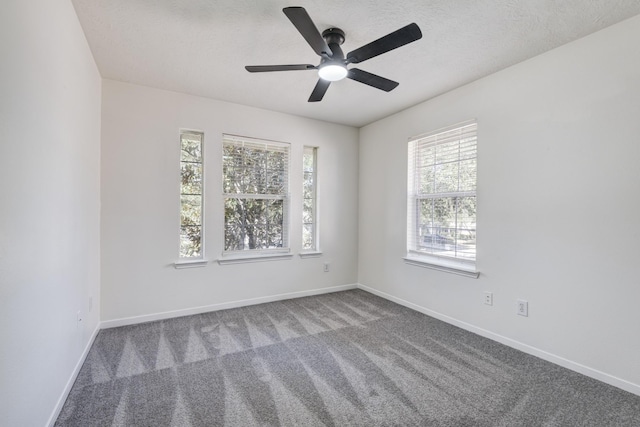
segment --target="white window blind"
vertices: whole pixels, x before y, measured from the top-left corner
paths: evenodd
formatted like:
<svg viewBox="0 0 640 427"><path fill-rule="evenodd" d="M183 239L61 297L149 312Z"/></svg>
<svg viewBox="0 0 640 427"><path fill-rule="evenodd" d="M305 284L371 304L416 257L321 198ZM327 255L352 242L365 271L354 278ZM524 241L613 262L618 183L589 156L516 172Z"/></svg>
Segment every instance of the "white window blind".
<svg viewBox="0 0 640 427"><path fill-rule="evenodd" d="M182 131L180 135L181 154L180 159L181 176L180 195L180 237L179 258L203 258L203 252L202 238L203 232L203 134L199 132Z"/></svg>
<svg viewBox="0 0 640 427"><path fill-rule="evenodd" d="M317 200L316 196L317 166L317 148L304 146L303 155L303 222L302 249L305 251L318 251L317 236Z"/></svg>
<svg viewBox="0 0 640 427"><path fill-rule="evenodd" d="M289 144L223 134L223 191L225 215L225 252L260 251L272 252L289 248L288 234L289 186Z"/></svg>
<svg viewBox="0 0 640 427"><path fill-rule="evenodd" d="M477 123L473 122L466 123L410 139L408 154L408 198L407 242L408 256L419 257L426 257L437 264L439 259L452 259L474 265L476 257L476 213Z"/></svg>

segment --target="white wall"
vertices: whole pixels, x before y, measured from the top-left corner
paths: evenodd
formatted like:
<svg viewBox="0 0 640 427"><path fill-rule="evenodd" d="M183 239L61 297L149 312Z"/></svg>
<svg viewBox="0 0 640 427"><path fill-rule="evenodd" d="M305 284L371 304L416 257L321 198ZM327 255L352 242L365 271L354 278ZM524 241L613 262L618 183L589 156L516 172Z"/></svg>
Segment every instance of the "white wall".
<svg viewBox="0 0 640 427"><path fill-rule="evenodd" d="M83 352L99 322L99 286L100 114L101 80L70 0L43 0L33 1L11 0L3 2L0 17L0 43L2 55L0 70L0 418L0 424L7 426L44 426L53 414ZM79 327L76 321L76 312L83 311L84 320ZM93 297L93 310L89 312L89 297Z"/></svg>
<svg viewBox="0 0 640 427"><path fill-rule="evenodd" d="M640 165L640 51L636 45L640 37L640 17L636 17L360 129L359 283L463 323L470 328L515 344L539 354L550 353L549 358L580 369L640 394L640 309L640 281L636 264L640 256ZM407 138L472 118L478 119L479 132L477 265L482 274L477 280L404 264L402 258L405 253ZM529 318L515 315L517 298L529 300ZM483 305L482 291L494 292L494 306Z"/></svg>
<svg viewBox="0 0 640 427"><path fill-rule="evenodd" d="M357 283L357 227L358 129L198 97L105 80L103 84L102 133L102 319L106 321L154 314L262 297ZM292 143L291 182L291 243L294 259L234 265L219 265L215 260L223 253L223 226L221 144L223 132ZM179 209L179 132L181 128L203 131L205 140L205 254L211 261L206 267L176 270L172 264L178 257ZM319 146L320 239L323 257L301 260L298 255L301 246L302 150L304 145ZM321 265L330 262L331 271L323 274Z"/></svg>

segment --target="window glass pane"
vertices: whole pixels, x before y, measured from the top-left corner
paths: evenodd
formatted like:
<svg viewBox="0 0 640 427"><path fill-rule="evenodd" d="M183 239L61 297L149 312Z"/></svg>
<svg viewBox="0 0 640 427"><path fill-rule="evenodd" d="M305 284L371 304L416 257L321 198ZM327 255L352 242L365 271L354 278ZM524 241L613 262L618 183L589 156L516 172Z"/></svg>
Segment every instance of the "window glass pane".
<svg viewBox="0 0 640 427"><path fill-rule="evenodd" d="M267 153L267 167L272 170L283 171L286 167L286 161L288 153L282 150L269 150Z"/></svg>
<svg viewBox="0 0 640 427"><path fill-rule="evenodd" d="M303 227L303 249L314 249L314 233L313 224L304 224Z"/></svg>
<svg viewBox="0 0 640 427"><path fill-rule="evenodd" d="M419 204L420 232L419 249L432 253L442 253L452 250L455 242L455 198L434 198L420 200Z"/></svg>
<svg viewBox="0 0 640 427"><path fill-rule="evenodd" d="M258 224L247 223L245 230L245 244L248 245L249 249L262 249L266 248L265 240L266 242L265 226L261 224L257 223Z"/></svg>
<svg viewBox="0 0 640 427"><path fill-rule="evenodd" d="M265 193L268 194L283 194L286 190L286 172L283 170L275 169L271 169L267 171L267 185Z"/></svg>
<svg viewBox="0 0 640 427"><path fill-rule="evenodd" d="M459 191L476 191L476 177L477 171L476 160L474 157L473 159L465 160L460 162L460 176Z"/></svg>
<svg viewBox="0 0 640 427"><path fill-rule="evenodd" d="M313 174L309 173L305 173L304 175L303 188L303 198L306 199L312 199L314 196L314 183Z"/></svg>
<svg viewBox="0 0 640 427"><path fill-rule="evenodd" d="M284 216L283 211L284 204L283 200L267 200L244 198L227 198L225 202L225 238L226 250L257 249L262 249L283 247L284 240L283 227Z"/></svg>
<svg viewBox="0 0 640 427"><path fill-rule="evenodd" d="M457 199L457 231L456 246L457 256L465 258L475 258L476 250L476 197L462 197Z"/></svg>
<svg viewBox="0 0 640 427"><path fill-rule="evenodd" d="M242 192L241 181L236 178L235 169L232 167L225 167L223 173L224 173L223 178L223 192L226 194L237 194Z"/></svg>
<svg viewBox="0 0 640 427"><path fill-rule="evenodd" d="M418 190L420 194L430 194L434 193L434 176L435 172L433 166L429 166L421 168L417 171L420 185Z"/></svg>
<svg viewBox="0 0 640 427"><path fill-rule="evenodd" d="M458 176L459 167L458 162L449 163L437 165L434 173L435 177L434 181L435 189L434 193L440 193L458 191L458 182L459 174Z"/></svg>
<svg viewBox="0 0 640 427"><path fill-rule="evenodd" d="M225 201L225 250L239 250L244 249L245 239L245 233L246 219L244 213L246 209L244 205L244 199L228 198Z"/></svg>
<svg viewBox="0 0 640 427"><path fill-rule="evenodd" d="M197 134L183 133L181 136L181 156L180 160L188 162L202 162L202 134Z"/></svg>
<svg viewBox="0 0 640 427"><path fill-rule="evenodd" d="M181 225L184 226L201 225L201 214L202 196L198 195L181 195Z"/></svg>
<svg viewBox="0 0 640 427"><path fill-rule="evenodd" d="M312 173L314 170L314 161L313 150L306 150L305 148L305 152L303 158L303 171L305 174L308 173Z"/></svg>
<svg viewBox="0 0 640 427"><path fill-rule="evenodd" d="M183 226L180 230L180 257L197 257L201 256L201 226Z"/></svg>
<svg viewBox="0 0 640 427"><path fill-rule="evenodd" d="M303 204L303 223L308 224L313 224L314 222L314 211L313 206L311 202L311 200L305 200Z"/></svg>
<svg viewBox="0 0 640 427"><path fill-rule="evenodd" d="M230 167L240 164L242 164L242 151L241 147L231 144L225 144L223 147L223 168Z"/></svg>
<svg viewBox="0 0 640 427"><path fill-rule="evenodd" d="M181 194L202 194L202 163L193 163L181 162Z"/></svg>

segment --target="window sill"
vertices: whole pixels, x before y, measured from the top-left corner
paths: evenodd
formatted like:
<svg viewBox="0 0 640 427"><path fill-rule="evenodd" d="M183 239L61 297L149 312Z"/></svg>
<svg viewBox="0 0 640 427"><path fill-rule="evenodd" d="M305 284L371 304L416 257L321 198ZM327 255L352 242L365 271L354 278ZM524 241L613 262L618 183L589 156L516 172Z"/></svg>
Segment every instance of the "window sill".
<svg viewBox="0 0 640 427"><path fill-rule="evenodd" d="M207 265L209 261L206 259L186 259L184 260L175 261L174 264L174 268L177 269L194 268L199 267L203 267Z"/></svg>
<svg viewBox="0 0 640 427"><path fill-rule="evenodd" d="M262 253L258 254L237 254L224 256L216 260L221 265L235 264L242 263L248 263L280 260L291 259L294 255L290 253Z"/></svg>
<svg viewBox="0 0 640 427"><path fill-rule="evenodd" d="M421 258L408 256L403 258L404 262L407 264L436 270L450 273L472 278L478 278L481 273L476 270L474 265L466 265L459 262L446 260L437 258Z"/></svg>
<svg viewBox="0 0 640 427"><path fill-rule="evenodd" d="M307 252L300 252L299 254L300 258L304 259L309 258L315 258L320 257L324 254L320 251L311 251Z"/></svg>

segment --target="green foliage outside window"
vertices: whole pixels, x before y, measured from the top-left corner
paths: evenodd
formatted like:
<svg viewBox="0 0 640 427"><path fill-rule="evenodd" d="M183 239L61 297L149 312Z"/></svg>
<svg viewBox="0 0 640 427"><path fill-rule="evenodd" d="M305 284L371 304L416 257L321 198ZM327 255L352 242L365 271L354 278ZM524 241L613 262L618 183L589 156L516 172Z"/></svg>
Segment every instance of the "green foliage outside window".
<svg viewBox="0 0 640 427"><path fill-rule="evenodd" d="M203 176L203 161L202 152L203 134L194 132L182 132L181 137L181 153L180 162L181 174L180 197L180 247L179 254L180 258L197 258L202 256L202 234Z"/></svg>

